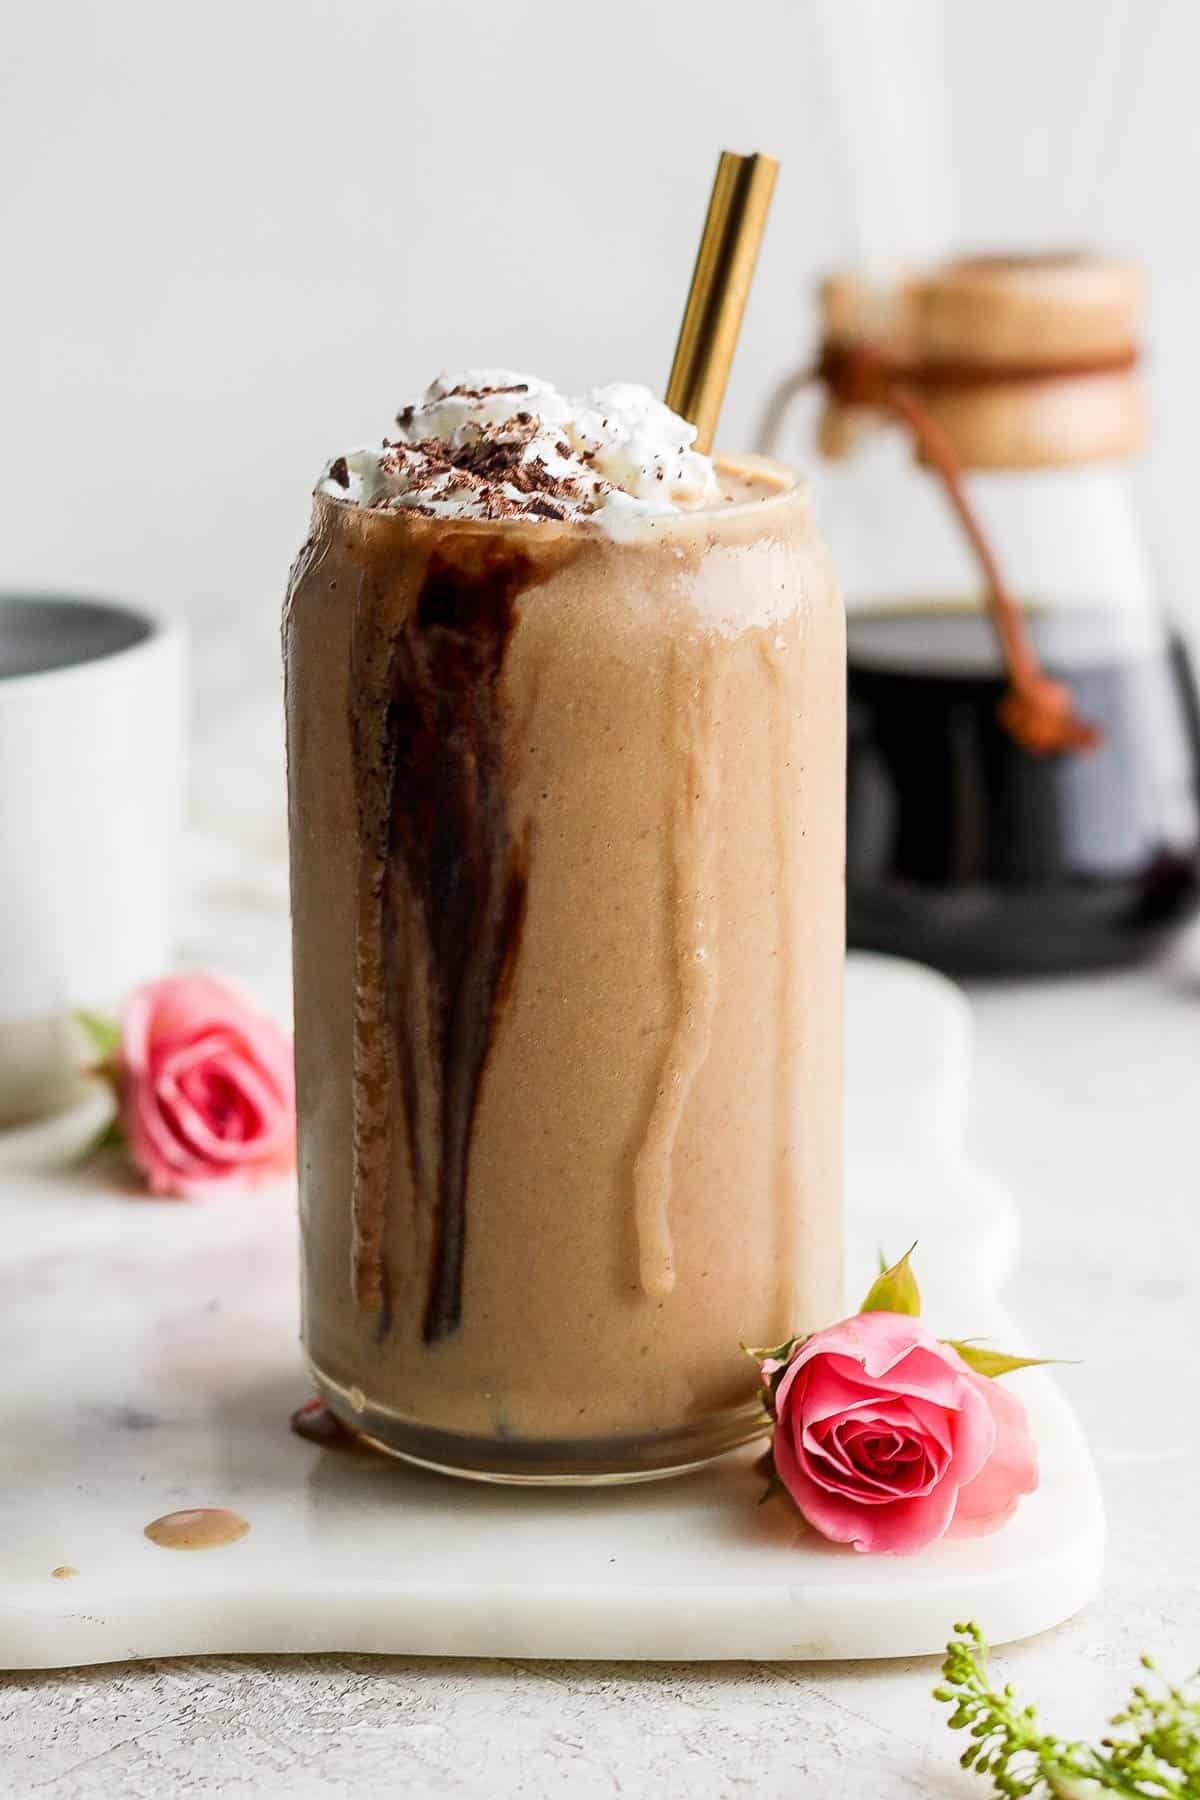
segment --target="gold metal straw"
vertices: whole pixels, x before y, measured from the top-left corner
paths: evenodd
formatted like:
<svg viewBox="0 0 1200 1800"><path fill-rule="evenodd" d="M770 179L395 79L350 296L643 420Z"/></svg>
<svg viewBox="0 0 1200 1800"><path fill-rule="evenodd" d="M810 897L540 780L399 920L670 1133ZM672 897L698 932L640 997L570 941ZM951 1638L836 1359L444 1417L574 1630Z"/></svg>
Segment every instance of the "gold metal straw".
<svg viewBox="0 0 1200 1800"><path fill-rule="evenodd" d="M741 155L724 150L720 157L666 394L667 405L697 427L696 448L705 454L711 450L779 165L776 160L764 154Z"/></svg>

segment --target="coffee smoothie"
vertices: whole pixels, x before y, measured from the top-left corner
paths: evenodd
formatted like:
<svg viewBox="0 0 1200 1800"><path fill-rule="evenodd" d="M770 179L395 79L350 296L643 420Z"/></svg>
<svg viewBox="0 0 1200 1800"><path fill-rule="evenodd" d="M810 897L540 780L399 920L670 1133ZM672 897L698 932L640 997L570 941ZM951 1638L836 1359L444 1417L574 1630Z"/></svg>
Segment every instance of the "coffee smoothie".
<svg viewBox="0 0 1200 1800"><path fill-rule="evenodd" d="M693 430L643 389L618 383L574 401L526 376L486 373L439 379L379 447L335 457L318 486L311 534L292 571L285 635L305 1344L320 1391L339 1419L392 1452L461 1474L520 1481L632 1479L686 1467L749 1439L763 1424L755 1370L738 1343L769 1344L839 1317L845 657L841 602L803 490L783 467L754 458L711 462L692 449Z"/></svg>

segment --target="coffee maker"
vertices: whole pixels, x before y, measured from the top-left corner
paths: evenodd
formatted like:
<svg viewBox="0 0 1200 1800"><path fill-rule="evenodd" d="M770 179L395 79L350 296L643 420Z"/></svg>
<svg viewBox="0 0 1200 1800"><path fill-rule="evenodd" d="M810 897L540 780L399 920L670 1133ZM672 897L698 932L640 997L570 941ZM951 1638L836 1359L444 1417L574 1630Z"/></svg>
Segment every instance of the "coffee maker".
<svg viewBox="0 0 1200 1800"><path fill-rule="evenodd" d="M945 11L933 0L914 10L852 0L813 10L814 50L828 77L836 155L845 177L846 266L819 284L817 349L772 394L759 439L810 471L819 525L833 551L847 602L849 655L848 939L852 945L909 954L954 972L1066 971L1149 956L1194 914L1200 894L1200 732L1195 685L1186 650L1165 612L1128 476L1149 431L1141 375L1143 271L1129 258L1054 248L1105 234L1103 197L1112 184L1122 116L1143 30L1138 10L1110 11L1079 65L1077 93L1045 125L1061 153L1054 182L1028 183L1017 166L988 192L971 178L977 144L971 119L949 90ZM808 395L810 435L802 444L795 428ZM961 246L999 244L1004 254L961 254Z"/></svg>
<svg viewBox="0 0 1200 1800"><path fill-rule="evenodd" d="M1200 894L1200 718L1188 654L1164 616L1128 480L1128 465L1144 443L1146 421L1138 369L1142 276L1129 261L1080 254L964 258L941 263L885 288L850 273L824 283L820 447L830 460L820 485L821 518L844 582L848 611L848 938L853 945L908 954L957 972L1066 970L1135 960L1152 952L1195 911Z"/></svg>

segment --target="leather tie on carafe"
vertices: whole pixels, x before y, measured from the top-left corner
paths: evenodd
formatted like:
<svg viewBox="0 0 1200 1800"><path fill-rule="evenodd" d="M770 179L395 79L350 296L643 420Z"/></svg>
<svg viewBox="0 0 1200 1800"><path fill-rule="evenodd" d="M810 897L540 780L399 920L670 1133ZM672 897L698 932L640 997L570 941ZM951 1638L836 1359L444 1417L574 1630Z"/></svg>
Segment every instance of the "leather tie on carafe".
<svg viewBox="0 0 1200 1800"><path fill-rule="evenodd" d="M998 708L999 722L1016 744L1036 755L1089 751L1101 743L1100 731L1078 715L1071 689L1047 675L1042 667L1023 610L1012 596L988 537L967 490L962 464L951 438L926 405L922 389L939 386L982 386L990 383L1121 372L1135 365L1136 352L1051 367L996 366L966 362L902 367L868 344L850 345L825 342L812 373L836 401L848 406L868 407L890 415L908 428L923 459L940 481L979 565L1008 677L1008 689Z"/></svg>

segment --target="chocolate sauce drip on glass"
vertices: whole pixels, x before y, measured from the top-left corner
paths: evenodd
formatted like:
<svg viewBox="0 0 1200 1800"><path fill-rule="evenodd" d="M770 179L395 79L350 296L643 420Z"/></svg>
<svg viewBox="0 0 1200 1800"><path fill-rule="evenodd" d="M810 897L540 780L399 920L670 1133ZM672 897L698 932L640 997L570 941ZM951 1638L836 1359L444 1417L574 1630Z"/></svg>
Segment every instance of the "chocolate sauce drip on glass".
<svg viewBox="0 0 1200 1800"><path fill-rule="evenodd" d="M471 1139L487 1058L515 969L526 907L528 836L510 825L506 792L500 679L519 593L539 579L526 555L493 545L467 563L432 557L415 608L396 631L389 648L382 768L367 758L359 778L382 787L364 808L369 839L372 815L386 829L379 900L380 967L386 1027L402 1100L410 1168L417 1206L432 1225L429 1282L422 1329L427 1344L455 1332L462 1314ZM371 1290L380 1305L380 1333L390 1328L389 1281L382 1257L382 1219L376 1219L373 1248L380 1266ZM370 1178L386 1180L386 1170L375 1168Z"/></svg>
<svg viewBox="0 0 1200 1800"><path fill-rule="evenodd" d="M352 1450L361 1448L361 1441L340 1422L321 1398L313 1397L291 1413L289 1421L291 1431L299 1437L324 1449L339 1450Z"/></svg>

